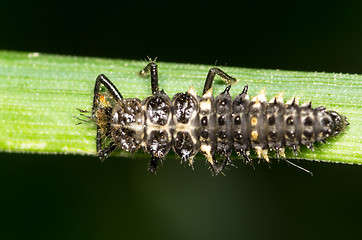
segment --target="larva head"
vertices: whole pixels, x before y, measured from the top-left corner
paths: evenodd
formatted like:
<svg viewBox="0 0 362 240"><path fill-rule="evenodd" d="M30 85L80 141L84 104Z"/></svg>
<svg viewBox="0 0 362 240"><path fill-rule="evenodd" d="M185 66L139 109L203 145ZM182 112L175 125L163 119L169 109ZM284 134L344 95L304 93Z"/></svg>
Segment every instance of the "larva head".
<svg viewBox="0 0 362 240"><path fill-rule="evenodd" d="M110 103L107 99L107 95L99 94L97 101L96 101L92 111L93 111L93 118L96 122L98 126L102 129L103 133L105 133L109 131L109 129L108 124L112 116L112 112L113 108Z"/></svg>
<svg viewBox="0 0 362 240"><path fill-rule="evenodd" d="M349 126L349 122L348 122L346 117L334 111L327 111L326 113L331 117L332 121L331 126L330 124L331 130L331 135L334 136L339 134L344 131L347 126L348 124Z"/></svg>

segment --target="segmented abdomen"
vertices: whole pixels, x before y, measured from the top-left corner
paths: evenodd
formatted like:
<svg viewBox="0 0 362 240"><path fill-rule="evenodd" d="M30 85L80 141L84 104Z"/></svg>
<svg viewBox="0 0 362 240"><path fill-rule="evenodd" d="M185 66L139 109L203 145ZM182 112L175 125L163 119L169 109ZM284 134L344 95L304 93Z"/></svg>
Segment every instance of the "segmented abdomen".
<svg viewBox="0 0 362 240"><path fill-rule="evenodd" d="M171 149L184 160L192 162L193 157L200 151L206 156L207 160L211 163L215 153L227 158L235 151L249 160L249 153L252 148L262 157L269 161L267 150L272 149L276 151L277 156L284 155L284 147L291 147L296 151L301 143L311 148L314 141L323 141L329 136L337 134L332 112L326 111L324 107L312 108L310 103L299 106L298 101L294 98L285 104L280 94L268 102L264 94L264 90L250 101L246 89L232 100L227 87L223 93L215 97L209 91L199 98L191 87L188 92L176 94L172 100L162 91L142 101L135 99L124 99L113 109L111 125L114 140L119 147L128 151L135 151L141 147L153 156L159 158L164 157Z"/></svg>

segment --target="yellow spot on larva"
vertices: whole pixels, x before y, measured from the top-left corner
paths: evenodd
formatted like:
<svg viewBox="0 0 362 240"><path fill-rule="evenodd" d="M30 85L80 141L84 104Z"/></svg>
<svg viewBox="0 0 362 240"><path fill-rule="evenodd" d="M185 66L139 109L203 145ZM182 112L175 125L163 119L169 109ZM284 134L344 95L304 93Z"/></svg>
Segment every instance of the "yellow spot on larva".
<svg viewBox="0 0 362 240"><path fill-rule="evenodd" d="M252 131L251 134L252 140L257 140L258 138L258 132L256 131Z"/></svg>
<svg viewBox="0 0 362 240"><path fill-rule="evenodd" d="M251 120L251 125L253 126L257 125L257 118L256 117L252 117Z"/></svg>

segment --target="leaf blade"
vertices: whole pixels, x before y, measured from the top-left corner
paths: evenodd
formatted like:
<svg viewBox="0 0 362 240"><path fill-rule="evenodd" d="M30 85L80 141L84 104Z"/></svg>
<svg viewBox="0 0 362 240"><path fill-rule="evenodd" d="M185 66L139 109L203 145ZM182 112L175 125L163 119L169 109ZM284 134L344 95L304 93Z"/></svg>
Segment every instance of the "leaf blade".
<svg viewBox="0 0 362 240"><path fill-rule="evenodd" d="M78 122L72 115L78 115L76 108L91 110L92 94L95 79L100 73L104 73L113 81L124 97L136 97L143 99L151 93L149 80L138 76L137 72L145 66L147 62L124 60L118 60L50 55L46 54L0 51L0 114L1 128L0 151L15 152L57 153L80 154L95 154L95 126L91 124L74 125ZM349 74L331 73L303 72L227 67L223 67L224 71L241 80L230 89L232 97L240 92L245 84L249 83L249 94L254 97L262 88L266 87L268 99L283 91L286 99L296 96L300 97L301 102L312 100L314 106L323 105L346 116L351 124L343 135L330 140L325 144L317 144L314 153L304 147L297 159L305 159L345 163L362 164L361 118L362 114L361 100L362 86L362 76ZM201 93L205 78L210 66L159 62L159 76L161 88L171 97L178 92L187 91L188 87L193 85L197 93ZM213 88L216 95L226 87L221 80L216 80ZM288 158L295 158L291 152L287 152Z"/></svg>

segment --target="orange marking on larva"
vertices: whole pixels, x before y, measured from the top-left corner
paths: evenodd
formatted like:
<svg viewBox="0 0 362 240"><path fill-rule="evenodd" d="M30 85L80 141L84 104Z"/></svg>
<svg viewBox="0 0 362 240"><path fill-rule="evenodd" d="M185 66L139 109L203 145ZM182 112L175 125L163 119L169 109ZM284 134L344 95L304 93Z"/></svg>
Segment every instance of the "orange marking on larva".
<svg viewBox="0 0 362 240"><path fill-rule="evenodd" d="M252 117L251 120L251 125L253 126L257 125L257 118L256 117Z"/></svg>
<svg viewBox="0 0 362 240"><path fill-rule="evenodd" d="M99 101L102 106L105 107L109 107L110 105L110 104L106 99L105 95L100 95Z"/></svg>

